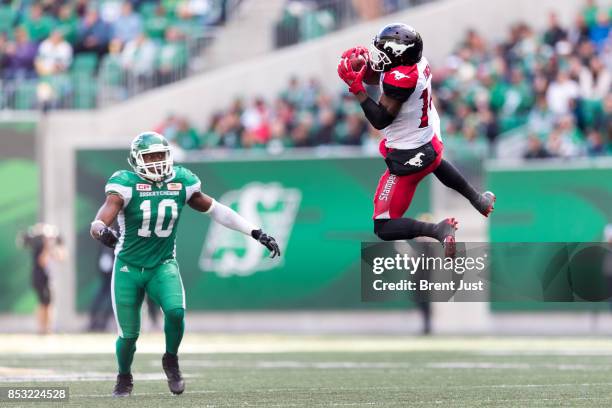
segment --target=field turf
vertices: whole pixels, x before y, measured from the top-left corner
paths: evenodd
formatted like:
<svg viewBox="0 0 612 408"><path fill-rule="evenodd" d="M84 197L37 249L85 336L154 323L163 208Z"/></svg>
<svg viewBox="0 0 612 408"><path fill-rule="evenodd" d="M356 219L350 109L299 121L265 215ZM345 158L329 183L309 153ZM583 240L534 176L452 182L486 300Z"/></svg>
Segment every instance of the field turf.
<svg viewBox="0 0 612 408"><path fill-rule="evenodd" d="M1 407L31 406L110 407L448 407L612 407L612 342L604 338L446 337L336 336L200 335L187 333L180 361L187 385L185 394L173 397L168 391L161 368L162 336L158 334L142 334L133 370L135 379L134 395L127 399L113 399L110 395L114 381L115 364L113 352L114 335L62 335L41 337L21 335L0 335L0 386L69 386L70 401L62 404L0 402Z"/></svg>

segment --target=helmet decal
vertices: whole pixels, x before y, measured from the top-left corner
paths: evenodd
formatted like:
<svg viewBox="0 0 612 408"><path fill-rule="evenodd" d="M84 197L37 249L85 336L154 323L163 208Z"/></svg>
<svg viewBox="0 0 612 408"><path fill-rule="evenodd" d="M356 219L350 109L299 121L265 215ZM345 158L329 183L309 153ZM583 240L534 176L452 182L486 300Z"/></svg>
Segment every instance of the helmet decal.
<svg viewBox="0 0 612 408"><path fill-rule="evenodd" d="M395 56L400 57L403 53L403 52L409 48L413 47L416 44L400 44L393 41L389 41L385 43L384 47L386 48L390 48Z"/></svg>

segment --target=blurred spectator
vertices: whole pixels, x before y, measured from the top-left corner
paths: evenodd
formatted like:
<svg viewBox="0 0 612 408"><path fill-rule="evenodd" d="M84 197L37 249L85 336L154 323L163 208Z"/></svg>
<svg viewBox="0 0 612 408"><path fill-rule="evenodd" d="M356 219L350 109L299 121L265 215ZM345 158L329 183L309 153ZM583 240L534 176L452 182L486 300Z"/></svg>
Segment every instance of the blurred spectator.
<svg viewBox="0 0 612 408"><path fill-rule="evenodd" d="M79 25L79 21L74 11L73 6L69 3L65 3L59 8L58 17L56 28L60 30L64 33L64 37L72 46L76 45L77 41L77 37Z"/></svg>
<svg viewBox="0 0 612 408"><path fill-rule="evenodd" d="M511 71L510 82L506 87L503 97L503 104L500 110L500 116L502 120L506 121L505 129L515 127L522 122L522 116L526 114L533 103L532 98L532 91L521 70L516 68Z"/></svg>
<svg viewBox="0 0 612 408"><path fill-rule="evenodd" d="M612 146L612 93L610 93L604 98L602 121L601 129L603 138L608 145Z"/></svg>
<svg viewBox="0 0 612 408"><path fill-rule="evenodd" d="M580 133L576 127L572 116L568 114L560 117L556 125L550 135L548 139L546 148L553 156L566 158L576 156L583 154L583 142Z"/></svg>
<svg viewBox="0 0 612 408"><path fill-rule="evenodd" d="M294 106L300 106L302 101L302 90L299 81L297 77L294 76L290 78L287 88L280 93L281 98Z"/></svg>
<svg viewBox="0 0 612 408"><path fill-rule="evenodd" d="M561 70L554 81L550 85L547 92L547 103L553 113L560 115L570 112L572 102L579 96L579 88L577 83L571 79L566 71Z"/></svg>
<svg viewBox="0 0 612 408"><path fill-rule="evenodd" d="M35 42L41 42L50 34L54 26L53 20L50 16L43 14L43 7L38 3L33 3L30 7L29 12L24 17L22 23L23 26L26 30L30 39Z"/></svg>
<svg viewBox="0 0 612 408"><path fill-rule="evenodd" d="M353 7L354 7L358 15L364 20L372 20L381 17L383 13L383 0L352 0Z"/></svg>
<svg viewBox="0 0 612 408"><path fill-rule="evenodd" d="M610 92L612 84L612 76L609 71L598 57L592 57L588 67L583 67L580 73L579 79L580 89L580 96L585 99L594 99L601 100Z"/></svg>
<svg viewBox="0 0 612 408"><path fill-rule="evenodd" d="M311 133L313 129L314 120L312 114L307 112L303 112L298 120L297 125L292 129L291 134L291 145L294 147L311 147L313 144L311 138Z"/></svg>
<svg viewBox="0 0 612 408"><path fill-rule="evenodd" d="M188 59L188 52L180 31L174 27L170 27L166 30L165 41L160 47L158 61L158 70L161 84L166 84L180 79L186 75L186 71Z"/></svg>
<svg viewBox="0 0 612 408"><path fill-rule="evenodd" d="M98 12L95 8L89 8L79 26L77 41L76 52L93 52L101 56L107 52L112 32L111 27L100 18Z"/></svg>
<svg viewBox="0 0 612 408"><path fill-rule="evenodd" d="M319 97L317 121L319 125L314 137L314 141L316 145L328 145L333 143L335 134L335 129L337 120L336 113L331 103L331 99L327 94L323 94Z"/></svg>
<svg viewBox="0 0 612 408"><path fill-rule="evenodd" d="M201 141L197 132L191 125L188 120L184 118L180 118L178 121L177 131L174 137L174 143L180 147L185 150L195 150L201 148Z"/></svg>
<svg viewBox="0 0 612 408"><path fill-rule="evenodd" d="M143 30L143 23L140 15L133 12L133 6L129 1L125 1L122 5L120 15L113 24L113 29L114 37L119 39L123 42L126 43L136 38Z"/></svg>
<svg viewBox="0 0 612 408"><path fill-rule="evenodd" d="M586 23L590 27L595 25L598 12L598 8L595 0L585 0L584 3L581 14Z"/></svg>
<svg viewBox="0 0 612 408"><path fill-rule="evenodd" d="M248 141L250 145L257 144L264 144L270 139L270 112L264 100L258 97L251 106L245 110L241 117L241 121L245 131L244 138Z"/></svg>
<svg viewBox="0 0 612 408"><path fill-rule="evenodd" d="M178 119L173 113L169 113L166 117L160 124L154 127L154 131L158 133L163 134L170 142L174 142L178 129Z"/></svg>
<svg viewBox="0 0 612 408"><path fill-rule="evenodd" d="M543 95L537 98L535 106L533 107L528 116L527 128L530 132L542 137L548 134L552 130L554 123L554 114L548 109L547 100Z"/></svg>
<svg viewBox="0 0 612 408"><path fill-rule="evenodd" d="M38 50L38 54L35 61L36 71L41 76L53 75L66 72L72 62L73 50L69 43L65 41L62 33L59 29L52 32L51 36L42 42Z"/></svg>
<svg viewBox="0 0 612 408"><path fill-rule="evenodd" d="M607 12L602 10L597 15L596 23L590 27L590 39L595 45L599 50L603 45L606 40L607 40L610 29L610 22L609 17Z"/></svg>
<svg viewBox="0 0 612 408"><path fill-rule="evenodd" d="M3 71L3 75L5 79L25 78L30 78L34 76L34 62L37 52L37 45L29 40L27 31L22 27L17 27L14 34L15 40L13 43L9 43L6 48L6 65Z"/></svg>
<svg viewBox="0 0 612 408"><path fill-rule="evenodd" d="M177 13L180 17L184 19L188 19L197 18L202 20L201 23L208 23L206 16L210 15L212 10L212 5L210 0L187 0L180 2L177 8Z"/></svg>
<svg viewBox="0 0 612 408"><path fill-rule="evenodd" d="M221 139L219 129L219 125L223 117L223 114L218 112L212 115L208 124L207 128L202 136L202 148L211 148L219 146Z"/></svg>
<svg viewBox="0 0 612 408"><path fill-rule="evenodd" d="M166 30L170 27L171 21L167 14L167 12L165 8L162 4L158 4L155 9L154 15L146 19L145 24L145 29L148 34L151 38L159 40L163 39L166 34Z"/></svg>
<svg viewBox="0 0 612 408"><path fill-rule="evenodd" d="M587 137L587 154L592 157L597 156L603 156L609 154L608 150L604 142L600 132L597 130L591 130Z"/></svg>
<svg viewBox="0 0 612 408"><path fill-rule="evenodd" d="M555 46L558 42L567 39L567 32L561 27L559 23L557 14L554 12L549 13L549 24L547 29L544 34L544 42L551 46Z"/></svg>
<svg viewBox="0 0 612 408"><path fill-rule="evenodd" d="M87 13L89 6L89 1L91 0L75 0L74 3L75 11L78 17L81 19L85 17Z"/></svg>
<svg viewBox="0 0 612 408"><path fill-rule="evenodd" d="M573 44L579 44L584 42L589 41L589 28L583 15L580 14L576 16L574 24L568 31L568 37L569 41Z"/></svg>
<svg viewBox="0 0 612 408"><path fill-rule="evenodd" d="M52 265L54 261L63 261L65 258L65 250L62 239L56 227L48 224L38 223L28 228L26 232L21 232L17 238L18 245L31 251L32 257L32 273L31 282L38 298L37 318L39 330L39 334L50 334L52 327L52 322L51 305L53 298L50 285Z"/></svg>
<svg viewBox="0 0 612 408"><path fill-rule="evenodd" d="M528 137L527 144L527 149L523 157L526 159L539 159L552 157L543 145L541 139L537 135L533 134Z"/></svg>
<svg viewBox="0 0 612 408"><path fill-rule="evenodd" d="M121 58L122 44L119 39L112 39L109 45L109 52L103 58L100 64L99 73L100 82L105 85L101 89L100 97L103 100L117 101L122 100L127 96L124 87L124 79L122 62Z"/></svg>
<svg viewBox="0 0 612 408"><path fill-rule="evenodd" d="M157 49L154 43L145 33L141 33L133 40L126 43L122 53L122 64L125 70L132 76L136 78L140 81L144 81L150 79L154 72Z"/></svg>
<svg viewBox="0 0 612 408"><path fill-rule="evenodd" d="M4 33L0 32L0 72L4 73L9 63L8 49L10 44L8 40L7 35Z"/></svg>

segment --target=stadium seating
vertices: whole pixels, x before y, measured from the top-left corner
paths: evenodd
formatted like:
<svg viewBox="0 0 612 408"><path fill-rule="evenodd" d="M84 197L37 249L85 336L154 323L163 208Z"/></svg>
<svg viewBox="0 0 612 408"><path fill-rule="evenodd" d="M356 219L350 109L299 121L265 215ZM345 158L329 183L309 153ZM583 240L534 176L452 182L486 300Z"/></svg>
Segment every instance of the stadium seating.
<svg viewBox="0 0 612 408"><path fill-rule="evenodd" d="M87 0L77 4L67 3L9 2L0 6L0 69L3 89L20 89L16 93L4 98L0 109L34 109L44 107L51 108L90 109L121 100L145 89L166 84L182 78L187 74L192 57L201 54L212 27L223 23L229 7L236 7L241 1L211 0L204 2L209 8L204 10L192 9L188 3L172 1L153 1L125 2L105 0L100 2ZM16 69L14 52L8 52L15 41L15 31L23 28L27 34L26 43L38 46L55 30L59 30L74 55L68 71L73 82L71 97L64 98L64 90L53 89L54 98L49 104L37 99L35 90L38 85L58 82L47 78L41 73L35 74L35 55L30 56L29 60L20 60ZM109 50L115 31L113 24L120 16L125 3L140 4L133 18L140 22L138 32L151 40L154 55L149 76L145 81L139 80L138 86L132 86L128 79L131 69L121 56L129 41L120 41L115 55L109 57ZM82 34L89 9L95 9L104 20L96 29L105 42L94 46L86 43L92 31ZM103 100L99 103L98 92L102 92ZM77 83L78 79L88 84Z"/></svg>

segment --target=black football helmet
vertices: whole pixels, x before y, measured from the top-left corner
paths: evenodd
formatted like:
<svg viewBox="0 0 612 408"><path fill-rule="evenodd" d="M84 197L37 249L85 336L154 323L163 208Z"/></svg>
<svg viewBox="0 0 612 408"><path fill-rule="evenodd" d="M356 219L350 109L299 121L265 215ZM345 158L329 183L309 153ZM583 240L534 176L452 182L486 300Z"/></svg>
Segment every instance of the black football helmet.
<svg viewBox="0 0 612 408"><path fill-rule="evenodd" d="M403 65L413 65L417 63L421 60L423 47L423 42L421 36L413 27L400 23L395 23L384 26L374 38L370 50L370 63L373 70L381 72L387 71L395 67Z"/></svg>

